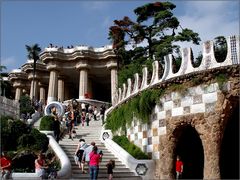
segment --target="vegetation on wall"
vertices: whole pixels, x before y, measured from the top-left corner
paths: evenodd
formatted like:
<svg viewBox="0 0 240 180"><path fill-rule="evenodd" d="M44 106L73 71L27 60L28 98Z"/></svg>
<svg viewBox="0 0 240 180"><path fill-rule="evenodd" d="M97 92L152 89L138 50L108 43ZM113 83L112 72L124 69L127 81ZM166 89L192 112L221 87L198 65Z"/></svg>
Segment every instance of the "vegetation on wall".
<svg viewBox="0 0 240 180"><path fill-rule="evenodd" d="M126 136L114 136L112 140L115 142L130 154L136 159L150 159L141 149L132 143L130 143Z"/></svg>
<svg viewBox="0 0 240 180"><path fill-rule="evenodd" d="M228 79L226 74L220 74L222 73L218 74L215 78L215 79L219 86L219 89L223 89L223 86L226 81L227 83L227 79Z"/></svg>
<svg viewBox="0 0 240 180"><path fill-rule="evenodd" d="M130 126L133 120L133 115L143 123L147 123L151 114L152 111L155 106L159 102L160 96L165 92L161 89L150 89L142 92L138 95L126 103L122 105L118 108L112 111L110 115L108 117L107 115L106 125L105 127L112 130L112 132L115 132L120 129L124 131L126 128L126 123L129 127Z"/></svg>

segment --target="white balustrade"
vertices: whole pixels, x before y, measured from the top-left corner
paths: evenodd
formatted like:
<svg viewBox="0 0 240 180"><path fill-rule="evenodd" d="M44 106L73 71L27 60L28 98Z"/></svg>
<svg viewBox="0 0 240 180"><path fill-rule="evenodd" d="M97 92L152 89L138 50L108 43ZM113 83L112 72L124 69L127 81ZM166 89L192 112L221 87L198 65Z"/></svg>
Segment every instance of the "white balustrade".
<svg viewBox="0 0 240 180"><path fill-rule="evenodd" d="M148 71L147 67L145 67L142 69L143 75L141 86L141 90L145 89L146 88L147 88L148 72Z"/></svg>
<svg viewBox="0 0 240 180"><path fill-rule="evenodd" d="M127 81L128 83L127 88L127 92L126 97L129 97L131 93L132 87L132 83L130 78L129 77Z"/></svg>
<svg viewBox="0 0 240 180"><path fill-rule="evenodd" d="M133 92L132 93L134 94L138 92L139 88L139 75L140 74L136 73L134 75L134 81Z"/></svg>
<svg viewBox="0 0 240 180"><path fill-rule="evenodd" d="M126 85L127 84L123 83L123 89L122 94L122 98L123 100L126 96Z"/></svg>
<svg viewBox="0 0 240 180"><path fill-rule="evenodd" d="M128 79L128 83L127 90L125 82L123 85L123 89L119 88L118 93L118 100L115 107L123 102L128 99L136 95L140 91L142 91L148 88L153 86L153 85L161 83L169 79L174 78L191 73L196 72L212 69L219 67L232 65L236 64L240 64L239 54L239 36L231 36L227 38L227 45L228 49L226 58L224 62L220 63L217 62L214 53L214 45L213 41L207 41L203 43L203 58L199 67L194 68L191 61L191 48L187 48L181 49L182 58L182 62L179 71L176 73L173 72L173 55L170 54L164 57L165 62L164 67L164 71L162 77L159 77L159 62L155 61L152 63L153 71L150 83L148 85L148 70L146 66L142 70L142 80L140 85L139 82L139 73L134 74L134 80L133 89L131 89L132 85L131 84L131 79Z"/></svg>
<svg viewBox="0 0 240 180"><path fill-rule="evenodd" d="M153 68L153 71L151 80L150 84L152 85L158 82L159 78L159 62L158 61L154 61L152 64Z"/></svg>

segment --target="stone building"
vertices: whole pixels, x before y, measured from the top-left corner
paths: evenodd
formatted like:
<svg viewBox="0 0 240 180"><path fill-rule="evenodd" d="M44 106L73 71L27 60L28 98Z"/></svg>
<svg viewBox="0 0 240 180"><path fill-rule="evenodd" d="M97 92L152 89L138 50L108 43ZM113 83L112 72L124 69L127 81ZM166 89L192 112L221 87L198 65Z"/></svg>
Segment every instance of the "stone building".
<svg viewBox="0 0 240 180"><path fill-rule="evenodd" d="M117 61L116 56L111 46L106 46L99 48L94 48L87 46L77 46L67 49L55 47L45 48L44 51L40 53L40 60L37 61L36 66L36 73L34 78L33 75L33 60L29 60L19 69L13 70L9 75L9 79L12 83L15 90L15 100L18 100L23 92L29 93L30 97L38 100L42 100L48 103L52 101L58 101L62 102L71 99L83 99L88 98L106 102L112 102L113 95L117 86Z"/></svg>

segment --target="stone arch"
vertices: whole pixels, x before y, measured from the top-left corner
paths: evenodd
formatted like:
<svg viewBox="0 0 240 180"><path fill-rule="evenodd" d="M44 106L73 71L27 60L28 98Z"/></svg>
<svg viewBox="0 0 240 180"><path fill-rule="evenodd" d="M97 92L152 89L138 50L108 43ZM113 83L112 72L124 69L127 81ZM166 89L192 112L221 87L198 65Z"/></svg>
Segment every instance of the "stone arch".
<svg viewBox="0 0 240 180"><path fill-rule="evenodd" d="M173 130L173 135L175 138L175 145L173 153L176 160L176 156L179 155L181 158L184 164L184 171L182 177L182 178L187 179L202 179L203 177L204 161L204 153L202 141L196 129L190 124L183 124L181 125L176 127L174 131ZM174 170L175 168L175 163L174 165Z"/></svg>

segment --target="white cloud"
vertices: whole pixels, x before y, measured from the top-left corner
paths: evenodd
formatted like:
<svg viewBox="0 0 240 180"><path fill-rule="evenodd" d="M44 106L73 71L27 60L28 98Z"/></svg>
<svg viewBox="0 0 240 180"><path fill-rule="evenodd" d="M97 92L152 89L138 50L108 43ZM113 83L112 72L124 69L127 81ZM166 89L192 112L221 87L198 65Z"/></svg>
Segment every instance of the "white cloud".
<svg viewBox="0 0 240 180"><path fill-rule="evenodd" d="M199 33L202 43L208 40L212 40L216 37L222 35L226 37L233 35L239 35L239 8L236 7L239 6L239 2L231 1L189 1L185 2L186 8L185 14L181 16L177 16L183 28L187 28L191 29L195 32ZM199 46L195 46L189 43L178 43L183 47L193 47L194 54L197 55L197 52L202 51L202 44Z"/></svg>
<svg viewBox="0 0 240 180"><path fill-rule="evenodd" d="M103 10L108 8L110 4L110 2L106 1L85 1L84 3L83 1L83 6L88 9L91 10Z"/></svg>
<svg viewBox="0 0 240 180"><path fill-rule="evenodd" d="M18 65L19 64L22 62L18 62L16 58L13 56L9 57L8 57L1 59L1 65L6 67L7 69L3 71L9 71L10 70L19 68Z"/></svg>

